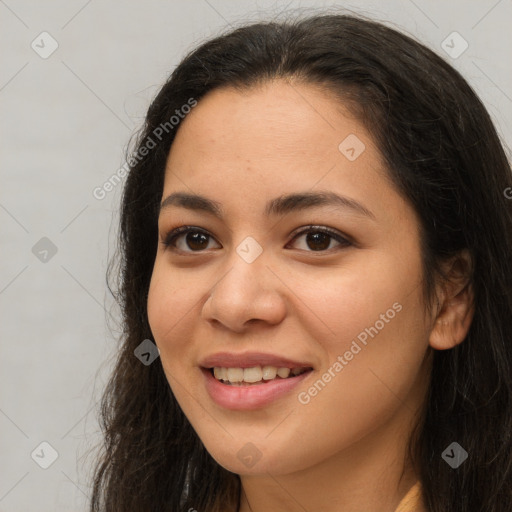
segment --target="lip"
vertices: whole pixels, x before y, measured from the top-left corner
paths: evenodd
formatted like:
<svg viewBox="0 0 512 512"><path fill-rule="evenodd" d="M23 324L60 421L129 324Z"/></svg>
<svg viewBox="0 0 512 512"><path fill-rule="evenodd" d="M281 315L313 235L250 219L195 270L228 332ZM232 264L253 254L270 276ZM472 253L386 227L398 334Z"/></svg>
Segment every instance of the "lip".
<svg viewBox="0 0 512 512"><path fill-rule="evenodd" d="M203 367L201 371L204 377L206 389L212 400L218 405L224 408L234 410L253 410L261 408L282 397L289 393L313 372L313 369L296 376L283 379L279 378L259 384L254 384L247 386L233 386L224 384L215 378L212 374L211 370Z"/></svg>
<svg viewBox="0 0 512 512"><path fill-rule="evenodd" d="M223 367L228 368L250 368L256 366L263 366L267 365L274 366L278 368L314 368L310 362L299 361L295 361L286 357L258 352L247 352L238 354L229 352L219 352L206 357L198 364L203 368Z"/></svg>

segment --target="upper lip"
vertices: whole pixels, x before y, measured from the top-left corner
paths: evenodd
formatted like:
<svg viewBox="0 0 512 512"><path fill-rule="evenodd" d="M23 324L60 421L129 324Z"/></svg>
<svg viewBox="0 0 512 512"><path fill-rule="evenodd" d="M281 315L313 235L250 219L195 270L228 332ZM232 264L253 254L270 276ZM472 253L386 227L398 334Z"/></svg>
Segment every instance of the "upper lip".
<svg viewBox="0 0 512 512"><path fill-rule="evenodd" d="M286 357L272 354L267 354L259 352L232 353L226 352L219 352L203 358L200 362L200 366L204 368L222 367L229 368L248 368L258 366L263 366L267 365L279 368L313 368L309 362L299 361L295 361Z"/></svg>

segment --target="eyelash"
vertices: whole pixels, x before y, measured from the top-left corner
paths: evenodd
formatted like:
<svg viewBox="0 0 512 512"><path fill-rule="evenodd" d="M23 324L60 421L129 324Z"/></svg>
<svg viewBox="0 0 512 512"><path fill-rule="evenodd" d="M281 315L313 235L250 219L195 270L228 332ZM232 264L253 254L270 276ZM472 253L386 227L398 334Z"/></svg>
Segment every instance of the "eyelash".
<svg viewBox="0 0 512 512"><path fill-rule="evenodd" d="M203 229L192 226L181 226L168 232L164 239L161 243L167 248L171 248L172 251L188 254L201 253L205 252L204 250L194 251L183 251L175 247L174 243L179 236L188 234L190 232L197 233L201 233L208 237L215 238ZM291 241L295 240L301 236L311 233L325 233L335 240L340 244L339 249L353 245L353 243L336 231L326 227L325 227L311 225L294 235ZM311 250L306 252L316 253L329 252L334 248L316 251Z"/></svg>

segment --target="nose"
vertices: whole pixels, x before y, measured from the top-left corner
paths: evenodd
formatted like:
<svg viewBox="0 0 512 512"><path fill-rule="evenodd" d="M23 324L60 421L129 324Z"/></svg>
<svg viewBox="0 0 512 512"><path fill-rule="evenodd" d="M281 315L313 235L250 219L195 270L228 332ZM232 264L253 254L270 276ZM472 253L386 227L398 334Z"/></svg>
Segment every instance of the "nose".
<svg viewBox="0 0 512 512"><path fill-rule="evenodd" d="M221 325L228 329L238 333L244 332L250 325L256 322L264 324L276 325L282 321L286 314L286 303L282 284L267 266L263 258L259 258L252 263L248 263L235 255L233 263L227 272L213 287L208 298L203 306L202 317L216 327Z"/></svg>

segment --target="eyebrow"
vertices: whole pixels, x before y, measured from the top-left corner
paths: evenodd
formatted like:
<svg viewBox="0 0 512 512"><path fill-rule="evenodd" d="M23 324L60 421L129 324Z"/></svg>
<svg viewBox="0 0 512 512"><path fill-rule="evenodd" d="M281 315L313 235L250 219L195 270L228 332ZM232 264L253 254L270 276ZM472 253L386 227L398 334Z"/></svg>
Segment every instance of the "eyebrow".
<svg viewBox="0 0 512 512"><path fill-rule="evenodd" d="M360 203L351 198L328 191L321 191L317 192L303 192L280 196L268 201L264 212L266 216L275 216L284 215L293 211L299 211L324 206L333 206L351 210L360 215L376 220L375 216L370 210ZM222 220L224 216L223 208L220 203L200 195L182 192L176 192L171 194L162 201L160 205L160 213L164 210L172 206L182 207L191 210L197 210L209 213Z"/></svg>

